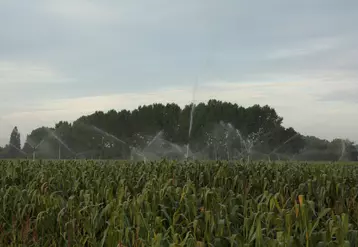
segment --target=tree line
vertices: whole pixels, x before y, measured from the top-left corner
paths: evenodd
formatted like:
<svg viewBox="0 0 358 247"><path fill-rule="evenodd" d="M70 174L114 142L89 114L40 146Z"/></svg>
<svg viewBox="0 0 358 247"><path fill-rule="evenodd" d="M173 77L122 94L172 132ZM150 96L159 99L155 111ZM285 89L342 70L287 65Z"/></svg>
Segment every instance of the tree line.
<svg viewBox="0 0 358 247"><path fill-rule="evenodd" d="M310 160L357 160L357 149L354 143L348 140L337 139L329 141L310 136L304 136L297 132L291 127L286 128L282 124L283 118L276 113L275 109L267 105L263 106L255 105L246 108L232 103L215 100L210 100L206 103L201 103L197 105L187 105L182 108L175 104L156 104L141 106L134 110L111 110L107 112L97 111L90 115L81 117L72 123L61 121L52 127L41 127L33 130L26 138L24 145L21 145L19 130L15 127L10 135L9 142L6 146L0 149L0 158L59 158L126 159L133 158L133 150L141 150L135 154L142 154L157 139L157 146L152 147L151 153L155 153L160 149L167 150L171 149L173 153L185 153L185 149L207 159L222 159L252 157L258 159L287 159ZM189 122L192 114L193 121Z"/></svg>

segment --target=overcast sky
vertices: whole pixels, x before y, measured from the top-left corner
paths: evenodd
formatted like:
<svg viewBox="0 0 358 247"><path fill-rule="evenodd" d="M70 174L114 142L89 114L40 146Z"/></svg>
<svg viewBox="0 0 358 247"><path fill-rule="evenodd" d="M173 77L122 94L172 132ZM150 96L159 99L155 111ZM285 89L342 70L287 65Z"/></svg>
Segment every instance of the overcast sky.
<svg viewBox="0 0 358 247"><path fill-rule="evenodd" d="M270 104L284 119L284 125L293 127L301 133L326 138L343 137L358 141L358 0L313 0L247 1L231 0L184 0L178 1L156 0L83 0L39 1L1 0L0 8L0 144L8 143L10 131L16 124L23 136L35 128L43 125L52 126L59 120L72 121L84 114L90 114L96 110L123 109L133 109L143 104L174 102L184 106L192 101L194 84L198 84L195 96L195 101L205 101L211 98L234 102L244 106L256 104Z"/></svg>

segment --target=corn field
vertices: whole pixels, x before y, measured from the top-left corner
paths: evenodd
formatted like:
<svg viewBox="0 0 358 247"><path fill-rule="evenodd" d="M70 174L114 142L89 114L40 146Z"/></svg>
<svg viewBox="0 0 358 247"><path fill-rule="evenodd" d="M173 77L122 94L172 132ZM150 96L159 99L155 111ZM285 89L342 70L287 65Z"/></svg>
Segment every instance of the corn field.
<svg viewBox="0 0 358 247"><path fill-rule="evenodd" d="M358 246L358 166L354 164L282 163L254 162L195 162L177 163L173 161L166 161L147 163L137 163L121 161L48 161L10 160L0 162L0 246L109 246L113 247L166 246L316 246Z"/></svg>

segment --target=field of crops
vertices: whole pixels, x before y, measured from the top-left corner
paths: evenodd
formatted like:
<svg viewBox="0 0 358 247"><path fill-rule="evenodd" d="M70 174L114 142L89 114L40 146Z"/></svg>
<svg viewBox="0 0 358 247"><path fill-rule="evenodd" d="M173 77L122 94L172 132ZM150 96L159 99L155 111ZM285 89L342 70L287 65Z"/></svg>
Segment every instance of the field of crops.
<svg viewBox="0 0 358 247"><path fill-rule="evenodd" d="M0 161L0 246L180 246L358 246L358 166L354 164L245 163L241 162L234 163L198 162L177 163L168 161L148 163L134 163L119 161L100 162L91 161Z"/></svg>

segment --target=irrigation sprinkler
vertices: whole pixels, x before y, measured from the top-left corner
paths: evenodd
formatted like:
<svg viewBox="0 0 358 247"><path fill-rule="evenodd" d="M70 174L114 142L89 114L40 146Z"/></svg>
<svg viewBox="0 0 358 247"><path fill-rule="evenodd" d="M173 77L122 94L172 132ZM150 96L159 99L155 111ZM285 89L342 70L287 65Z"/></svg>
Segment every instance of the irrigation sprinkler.
<svg viewBox="0 0 358 247"><path fill-rule="evenodd" d="M26 142L33 150L32 155L32 159L35 160L36 158L36 150L44 143L45 139L45 138L43 139L35 146L28 141L30 140L26 140Z"/></svg>

